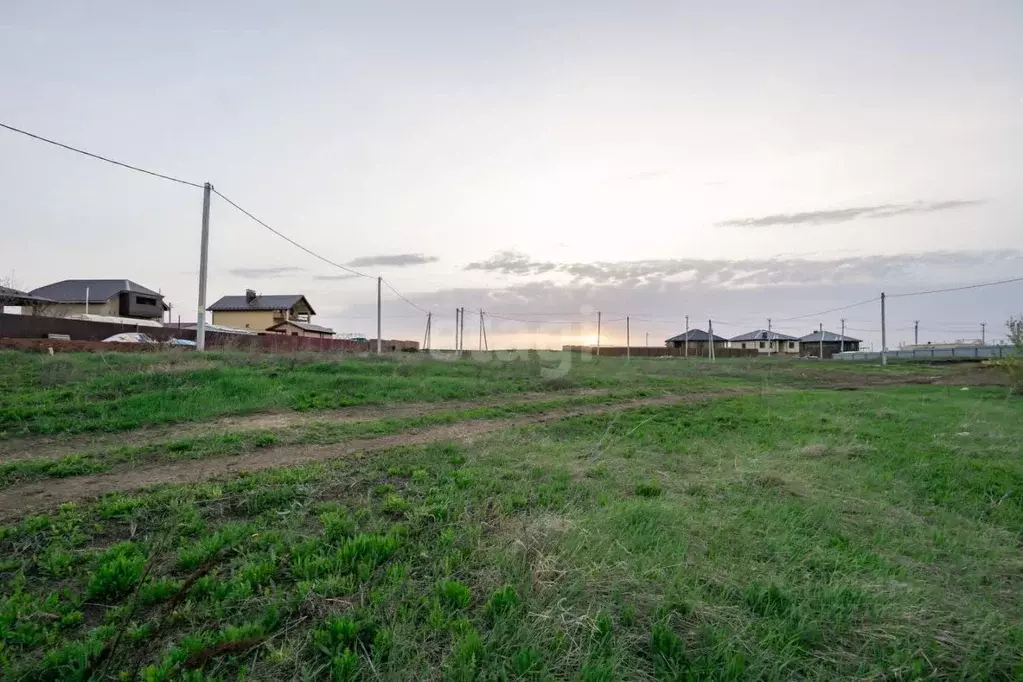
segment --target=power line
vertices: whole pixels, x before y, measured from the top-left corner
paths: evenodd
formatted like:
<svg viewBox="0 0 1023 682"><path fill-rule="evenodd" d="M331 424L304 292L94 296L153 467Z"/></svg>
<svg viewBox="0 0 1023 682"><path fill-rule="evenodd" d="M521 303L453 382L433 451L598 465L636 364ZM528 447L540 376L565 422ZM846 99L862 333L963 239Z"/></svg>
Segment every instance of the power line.
<svg viewBox="0 0 1023 682"><path fill-rule="evenodd" d="M778 322L790 321L820 316L860 306L880 300L880 297L873 298L843 306L826 310L803 315L785 318L776 318Z"/></svg>
<svg viewBox="0 0 1023 682"><path fill-rule="evenodd" d="M931 294L951 292L985 287L1018 282L1023 281L1023 277L1018 277L1009 279L991 282L955 287L914 292L898 294L890 294L886 296L889 298L906 297Z"/></svg>
<svg viewBox="0 0 1023 682"><path fill-rule="evenodd" d="M77 148L0 122L0 127L55 146L115 165L152 176L197 188L203 190L204 184L195 183L132 165Z"/></svg>
<svg viewBox="0 0 1023 682"><path fill-rule="evenodd" d="M429 313L429 312L411 301L399 292L385 279L381 278L381 279L386 286L402 300L409 305L419 310L424 313Z"/></svg>
<svg viewBox="0 0 1023 682"><path fill-rule="evenodd" d="M212 187L213 192L236 209L257 223L291 244L320 260L339 269L361 277L375 279L375 278L333 261L317 253L302 245L270 226L234 202L219 191Z"/></svg>

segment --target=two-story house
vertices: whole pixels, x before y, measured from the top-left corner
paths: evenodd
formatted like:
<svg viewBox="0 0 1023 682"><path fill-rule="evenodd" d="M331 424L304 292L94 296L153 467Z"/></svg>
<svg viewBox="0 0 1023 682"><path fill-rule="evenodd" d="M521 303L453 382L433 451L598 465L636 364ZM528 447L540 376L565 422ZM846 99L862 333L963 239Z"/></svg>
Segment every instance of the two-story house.
<svg viewBox="0 0 1023 682"><path fill-rule="evenodd" d="M161 294L130 280L124 279L76 279L61 281L34 289L30 292L32 296L47 300L47 302L30 305L32 314L53 317L65 317L84 314L161 321L165 312L169 309Z"/></svg>
<svg viewBox="0 0 1023 682"><path fill-rule="evenodd" d="M248 288L244 296L224 296L207 308L212 314L212 324L261 332L286 322L309 323L315 312L303 295L260 295Z"/></svg>

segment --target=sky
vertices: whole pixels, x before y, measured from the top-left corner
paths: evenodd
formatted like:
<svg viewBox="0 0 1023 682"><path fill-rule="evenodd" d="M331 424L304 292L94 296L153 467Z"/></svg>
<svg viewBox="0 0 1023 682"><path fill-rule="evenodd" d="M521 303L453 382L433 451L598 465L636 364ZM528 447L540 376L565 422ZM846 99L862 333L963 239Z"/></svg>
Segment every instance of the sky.
<svg viewBox="0 0 1023 682"><path fill-rule="evenodd" d="M767 326L798 336L823 326L880 347L879 297L1014 278L1023 272L1023 4L1016 1L715 2L562 0L462 1L138 3L7 0L0 22L0 121L92 152L196 183L206 182L269 225L327 259L369 276L360 278L300 251L214 196L211 213L208 302L252 288L266 294L303 293L317 311L314 321L344 332L375 336L376 276L382 276L414 307L384 287L383 337L422 339L426 311L433 311L433 346L453 345L455 308L466 306L466 348L478 343L478 308L486 311L490 347L549 347L595 341L597 310L602 313L601 343L625 343L627 315L633 344L659 345L689 324L727 337ZM0 128L0 276L26 290L69 278L128 278L162 292L183 321L195 321L202 191L99 162ZM916 319L921 342L977 338L985 321L988 339L1001 337L1006 317L1023 312L1023 282L887 300L888 345L911 342Z"/></svg>

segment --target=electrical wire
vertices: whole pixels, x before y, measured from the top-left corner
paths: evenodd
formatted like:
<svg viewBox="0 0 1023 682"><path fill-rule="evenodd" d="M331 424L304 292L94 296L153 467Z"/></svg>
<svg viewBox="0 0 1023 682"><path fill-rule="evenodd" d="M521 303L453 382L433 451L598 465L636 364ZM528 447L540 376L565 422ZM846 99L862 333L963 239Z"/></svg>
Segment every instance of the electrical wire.
<svg viewBox="0 0 1023 682"><path fill-rule="evenodd" d="M396 289L385 279L381 278L381 281L394 293L402 300L409 305L424 313L429 314L430 311L427 310L414 303L404 296Z"/></svg>
<svg viewBox="0 0 1023 682"><path fill-rule="evenodd" d="M211 188L214 194L218 196L239 211L257 223L276 235L293 245L320 260L339 269L358 276L372 279L376 278L335 262L323 256L300 244L267 224L245 209L238 205L215 188Z"/></svg>
<svg viewBox="0 0 1023 682"><path fill-rule="evenodd" d="M204 189L204 184L195 183L139 167L93 153L26 131L4 123L0 122L0 127L55 146L115 165L152 176L197 188Z"/></svg>
<svg viewBox="0 0 1023 682"><path fill-rule="evenodd" d="M885 298L897 298L950 292L966 290L999 285L1018 282L1023 282L1023 277L1019 277L992 282L982 283L957 287L930 290L897 294L887 294Z"/></svg>
<svg viewBox="0 0 1023 682"><path fill-rule="evenodd" d="M772 318L780 322L790 321L825 315L831 313L856 307L880 300L880 297L873 298L843 306L826 310L803 315L785 318Z"/></svg>

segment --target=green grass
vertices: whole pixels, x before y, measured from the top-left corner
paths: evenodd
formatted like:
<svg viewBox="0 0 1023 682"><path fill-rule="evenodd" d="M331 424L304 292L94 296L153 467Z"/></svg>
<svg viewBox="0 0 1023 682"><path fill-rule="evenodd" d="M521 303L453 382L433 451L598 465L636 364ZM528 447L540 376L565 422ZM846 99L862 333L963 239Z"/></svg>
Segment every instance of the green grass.
<svg viewBox="0 0 1023 682"><path fill-rule="evenodd" d="M563 353L515 355L511 362L496 352L476 360L444 361L406 355L381 359L323 355L293 356L217 353L202 356L180 353L63 354L52 356L0 350L0 438L36 434L66 434L99 431L117 432L146 426L205 420L224 415L277 410L314 410L408 402L478 399L521 392L611 387L667 388L678 384L676 376L649 374L625 368L624 361L580 362ZM687 371L689 381L717 386L731 378L702 377Z"/></svg>
<svg viewBox="0 0 1023 682"><path fill-rule="evenodd" d="M0 464L0 489L19 483L47 478L60 478L105 472L123 466L240 454L274 446L323 445L339 443L353 439L378 437L428 427L473 420L494 419L541 414L554 410L576 407L608 405L653 395L653 390L636 389L589 396L577 396L447 411L442 410L415 416L349 422L320 420L275 430L265 429L240 430L214 434L87 450L58 458L16 460Z"/></svg>
<svg viewBox="0 0 1023 682"><path fill-rule="evenodd" d="M457 680L936 679L1011 680L1023 675L1023 577L1019 565L1023 517L1023 403L999 390L925 386L854 392L782 392L576 418L501 432L467 446L455 443L392 449L368 456L247 475L225 482L165 487L29 517L0 530L0 666L7 679L434 679Z"/></svg>

